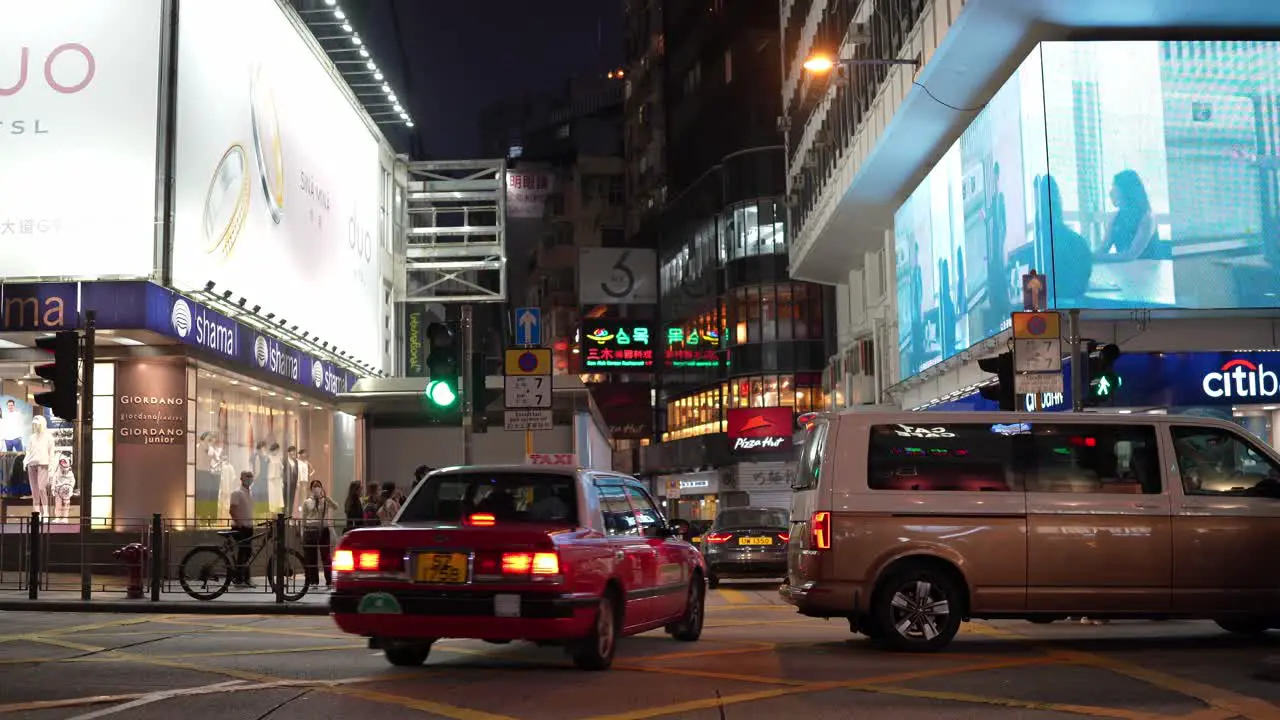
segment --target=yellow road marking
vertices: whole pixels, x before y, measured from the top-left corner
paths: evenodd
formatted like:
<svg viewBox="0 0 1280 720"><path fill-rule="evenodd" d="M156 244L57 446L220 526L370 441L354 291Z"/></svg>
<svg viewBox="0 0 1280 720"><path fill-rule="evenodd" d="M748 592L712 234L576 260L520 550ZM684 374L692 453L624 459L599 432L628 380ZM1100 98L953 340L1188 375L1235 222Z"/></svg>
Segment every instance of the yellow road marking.
<svg viewBox="0 0 1280 720"><path fill-rule="evenodd" d="M252 691L285 687L306 687L322 691L341 686L363 683L380 682L407 677L408 672L393 676L370 676L333 680L275 680L265 683L225 685L214 689L208 686L147 693L136 693L113 695L105 695L14 703L0 706L0 714L78 707L132 701L170 692L180 692L186 695ZM412 673L420 677L422 673Z"/></svg>
<svg viewBox="0 0 1280 720"><path fill-rule="evenodd" d="M342 645L290 648L210 652L170 655L144 656L152 660L184 660L212 658L307 653L308 652L328 652L346 650L359 650L366 649L365 644L347 644ZM97 656L93 657L67 659L68 662L106 662L119 661L119 658Z"/></svg>
<svg viewBox="0 0 1280 720"><path fill-rule="evenodd" d="M512 717L448 705L427 700L351 687L325 688L323 692L400 706L409 709L431 713L456 720L516 720Z"/></svg>
<svg viewBox="0 0 1280 720"><path fill-rule="evenodd" d="M144 616L106 622L82 625L36 632L5 635L0 635L0 642L5 642L21 640L30 640L37 637L59 636L114 627L133 625L160 621L155 618Z"/></svg>
<svg viewBox="0 0 1280 720"><path fill-rule="evenodd" d="M1280 720L1280 707L1259 698L1248 696L1186 678L1176 676L1099 654L1074 651L1058 651L1060 656L1078 663L1112 671L1147 683L1157 687L1197 699L1213 707L1253 720Z"/></svg>
<svg viewBox="0 0 1280 720"><path fill-rule="evenodd" d="M779 644L760 642L746 647L724 648L712 650L692 651L684 651L645 656L636 659L636 662L645 662L666 661L680 659L754 653L776 649Z"/></svg>
<svg viewBox="0 0 1280 720"><path fill-rule="evenodd" d="M704 628L717 628L747 626L763 626L787 624L810 623L815 620L811 618L804 618L802 619L774 620L739 620L717 623L704 623Z"/></svg>
<svg viewBox="0 0 1280 720"><path fill-rule="evenodd" d="M852 689L856 691L944 701L992 705L1031 710L1077 714L1095 717L1115 718L1119 720L1156 720L1164 717L1160 715L1116 708L1020 700L1016 699L984 696L961 693L920 690L896 687L872 686L860 686Z"/></svg>
<svg viewBox="0 0 1280 720"><path fill-rule="evenodd" d="M739 605L747 604L751 601L748 595L744 592L739 590L725 589L720 589L715 591L718 595L732 604Z"/></svg>
<svg viewBox="0 0 1280 720"><path fill-rule="evenodd" d="M807 686L810 682L767 676L720 672L690 668L654 666L639 664L624 663L614 665L614 669L669 675L725 680L758 684L794 686Z"/></svg>
<svg viewBox="0 0 1280 720"><path fill-rule="evenodd" d="M1014 632L977 623L969 623L969 629L978 634L1009 639L1030 644L1033 648L1050 653L1066 662L1107 670L1145 682L1156 687L1199 700L1218 710L1230 713L1227 717L1243 717L1252 720L1280 720L1280 707L1261 699L1233 692L1225 689L1144 667L1097 653L1058 649L1052 642Z"/></svg>
<svg viewBox="0 0 1280 720"><path fill-rule="evenodd" d="M919 679L986 670L1042 664L1051 664L1056 661L1046 658L1006 660L898 673L849 681L838 681L809 683L770 690L746 692L715 698L708 698L614 714L595 716L585 720L640 720L696 711L778 697L840 689L855 689L885 685ZM646 672L685 675L685 670L651 667ZM779 679L760 676L756 681L776 683ZM751 676L737 676L744 681Z"/></svg>

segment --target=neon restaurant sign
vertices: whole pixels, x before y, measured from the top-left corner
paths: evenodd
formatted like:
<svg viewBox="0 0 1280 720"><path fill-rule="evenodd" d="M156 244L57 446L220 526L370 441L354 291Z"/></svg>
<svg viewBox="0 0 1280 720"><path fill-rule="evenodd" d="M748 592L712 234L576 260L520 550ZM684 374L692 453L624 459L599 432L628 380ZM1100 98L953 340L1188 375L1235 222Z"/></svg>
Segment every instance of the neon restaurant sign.
<svg viewBox="0 0 1280 720"><path fill-rule="evenodd" d="M581 336L580 347L583 360L583 368L587 370L631 370L643 372L652 370L655 359L654 339L651 326L643 322L611 320L598 321L584 329Z"/></svg>
<svg viewBox="0 0 1280 720"><path fill-rule="evenodd" d="M721 335L713 330L702 330L671 327L666 330L664 354L666 368L708 368L719 367L720 363L719 347Z"/></svg>

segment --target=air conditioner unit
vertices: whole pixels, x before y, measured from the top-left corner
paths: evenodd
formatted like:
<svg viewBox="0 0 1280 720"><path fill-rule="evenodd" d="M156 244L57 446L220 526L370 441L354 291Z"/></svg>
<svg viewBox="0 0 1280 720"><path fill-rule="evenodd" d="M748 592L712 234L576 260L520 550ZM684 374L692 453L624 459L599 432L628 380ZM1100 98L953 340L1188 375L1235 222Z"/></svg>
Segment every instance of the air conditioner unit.
<svg viewBox="0 0 1280 720"><path fill-rule="evenodd" d="M852 44L869 44L872 38L870 22L854 22L849 25L849 30L846 36L846 42ZM863 4L869 5L870 1Z"/></svg>

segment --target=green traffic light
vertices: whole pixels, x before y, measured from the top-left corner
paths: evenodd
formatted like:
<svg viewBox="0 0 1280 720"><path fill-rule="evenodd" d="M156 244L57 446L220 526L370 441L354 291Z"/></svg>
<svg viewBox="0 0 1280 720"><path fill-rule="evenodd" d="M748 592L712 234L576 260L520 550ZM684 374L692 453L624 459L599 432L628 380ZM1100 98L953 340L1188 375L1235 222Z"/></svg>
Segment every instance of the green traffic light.
<svg viewBox="0 0 1280 720"><path fill-rule="evenodd" d="M453 405L458 399L456 391L447 382L440 380L434 380L428 383L426 394L431 403L440 407L448 407Z"/></svg>

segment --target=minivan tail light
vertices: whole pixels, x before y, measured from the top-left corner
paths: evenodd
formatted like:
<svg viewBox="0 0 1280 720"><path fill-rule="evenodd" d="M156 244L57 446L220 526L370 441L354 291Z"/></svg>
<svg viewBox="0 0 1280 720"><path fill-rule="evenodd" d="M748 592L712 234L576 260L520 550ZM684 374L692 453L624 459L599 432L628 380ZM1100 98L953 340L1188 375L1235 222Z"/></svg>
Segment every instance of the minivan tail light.
<svg viewBox="0 0 1280 720"><path fill-rule="evenodd" d="M813 512L810 525L813 549L826 550L830 549L831 539L830 512L826 511Z"/></svg>
<svg viewBox="0 0 1280 720"><path fill-rule="evenodd" d="M780 542L785 543L789 542L789 533L785 532L776 534Z"/></svg>
<svg viewBox="0 0 1280 720"><path fill-rule="evenodd" d="M732 533L724 532L718 532L705 535L704 539L713 544L721 544L726 542L732 537Z"/></svg>

